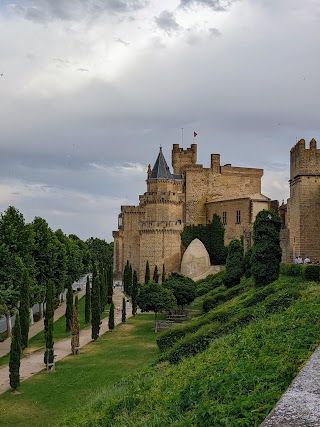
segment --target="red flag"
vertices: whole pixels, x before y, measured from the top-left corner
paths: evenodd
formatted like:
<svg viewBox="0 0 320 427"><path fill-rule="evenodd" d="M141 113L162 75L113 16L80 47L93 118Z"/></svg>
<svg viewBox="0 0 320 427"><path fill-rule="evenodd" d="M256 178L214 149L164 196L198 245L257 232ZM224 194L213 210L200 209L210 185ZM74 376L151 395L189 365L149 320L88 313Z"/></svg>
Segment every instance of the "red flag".
<svg viewBox="0 0 320 427"><path fill-rule="evenodd" d="M197 134L194 130L194 137L198 136L197 135Z"/></svg>

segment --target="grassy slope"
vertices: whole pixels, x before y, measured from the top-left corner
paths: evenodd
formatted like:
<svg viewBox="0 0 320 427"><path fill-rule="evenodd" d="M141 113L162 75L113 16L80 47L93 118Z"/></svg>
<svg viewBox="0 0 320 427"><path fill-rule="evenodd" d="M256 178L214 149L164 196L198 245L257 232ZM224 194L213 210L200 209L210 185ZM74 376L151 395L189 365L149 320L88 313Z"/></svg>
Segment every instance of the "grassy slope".
<svg viewBox="0 0 320 427"><path fill-rule="evenodd" d="M21 383L20 394L14 395L10 391L0 396L0 427L18 427L23 426L34 427L53 426L67 415L77 411L99 390L105 387L108 389L121 379L145 365L156 357L158 353L155 341L155 335L152 329L154 318L153 314L138 315L135 319L128 319L128 323L117 326L114 332L105 334L96 341L82 348L80 356L70 356L57 363L55 373L42 372Z"/></svg>
<svg viewBox="0 0 320 427"><path fill-rule="evenodd" d="M220 333L207 350L196 356L184 359L177 365L170 365L166 362L137 374L129 381L124 382L96 399L93 405L61 425L66 426L132 426L224 426L233 427L246 426L251 427L259 425L275 404L319 342L320 336L320 285L312 282L303 282L298 279L284 277L272 285L274 292L263 301L256 301L255 292L248 281L243 291L232 300L218 305L216 310L230 311L232 315L251 310L252 320L249 324L236 324L231 328L227 321L224 335ZM285 298L286 290L290 295L299 290L300 298Z"/></svg>

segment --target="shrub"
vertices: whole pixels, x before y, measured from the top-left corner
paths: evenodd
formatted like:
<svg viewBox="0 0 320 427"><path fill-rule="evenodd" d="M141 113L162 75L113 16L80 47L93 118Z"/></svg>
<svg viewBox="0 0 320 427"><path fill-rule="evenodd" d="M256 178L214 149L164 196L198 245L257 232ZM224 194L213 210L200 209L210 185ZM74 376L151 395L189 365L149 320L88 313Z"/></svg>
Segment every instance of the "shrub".
<svg viewBox="0 0 320 427"><path fill-rule="evenodd" d="M223 292L221 292L211 295L210 294L204 299L203 304L203 311L206 313L214 308L221 303L229 300L236 296L244 290L244 286L240 284L240 285L230 288Z"/></svg>
<svg viewBox="0 0 320 427"><path fill-rule="evenodd" d="M209 275L207 278L197 282L196 284L197 286L197 296L201 296L223 285L224 275L225 277L225 271L221 271L218 273L213 275Z"/></svg>
<svg viewBox="0 0 320 427"><path fill-rule="evenodd" d="M251 259L251 270L256 286L265 286L278 279L280 270L281 255L280 238L281 219L278 215L271 211L263 210L256 217L253 228L253 234L254 242L253 251Z"/></svg>
<svg viewBox="0 0 320 427"><path fill-rule="evenodd" d="M283 264L283 262L280 266L280 274L287 276L294 277L303 277L305 276L305 272L306 266L302 265L294 264Z"/></svg>
<svg viewBox="0 0 320 427"><path fill-rule="evenodd" d="M320 265L307 265L305 268L305 276L306 280L314 281L316 282L320 282Z"/></svg>
<svg viewBox="0 0 320 427"><path fill-rule="evenodd" d="M239 284L244 272L243 263L243 247L240 241L235 239L230 242L228 248L228 254L226 264L226 273L224 277L224 284L229 287Z"/></svg>

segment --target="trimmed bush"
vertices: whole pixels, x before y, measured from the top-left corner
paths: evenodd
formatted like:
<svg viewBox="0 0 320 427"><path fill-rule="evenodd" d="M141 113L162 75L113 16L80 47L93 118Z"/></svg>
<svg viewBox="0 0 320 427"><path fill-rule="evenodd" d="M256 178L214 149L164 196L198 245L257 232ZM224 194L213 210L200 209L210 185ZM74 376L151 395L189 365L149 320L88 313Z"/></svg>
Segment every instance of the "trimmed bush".
<svg viewBox="0 0 320 427"><path fill-rule="evenodd" d="M305 276L305 272L306 266L302 265L294 264L283 264L283 262L280 266L280 274L291 277L303 277Z"/></svg>
<svg viewBox="0 0 320 427"><path fill-rule="evenodd" d="M244 272L243 263L243 247L240 241L235 239L230 242L228 246L228 254L226 262L226 273L224 277L224 284L228 287L234 286L240 283L241 278Z"/></svg>
<svg viewBox="0 0 320 427"><path fill-rule="evenodd" d="M320 265L316 264L317 265L307 265L305 268L305 276L306 280L314 281L316 282L320 282Z"/></svg>

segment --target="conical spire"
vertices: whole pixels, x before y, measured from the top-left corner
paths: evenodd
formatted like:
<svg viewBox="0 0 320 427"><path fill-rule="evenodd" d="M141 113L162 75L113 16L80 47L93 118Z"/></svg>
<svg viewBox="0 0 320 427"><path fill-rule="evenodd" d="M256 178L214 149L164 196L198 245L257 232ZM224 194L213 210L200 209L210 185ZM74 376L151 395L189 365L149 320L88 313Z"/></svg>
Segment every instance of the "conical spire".
<svg viewBox="0 0 320 427"><path fill-rule="evenodd" d="M162 148L160 145L160 149L159 154L151 172L150 179L165 179L172 180L173 178L162 152Z"/></svg>

